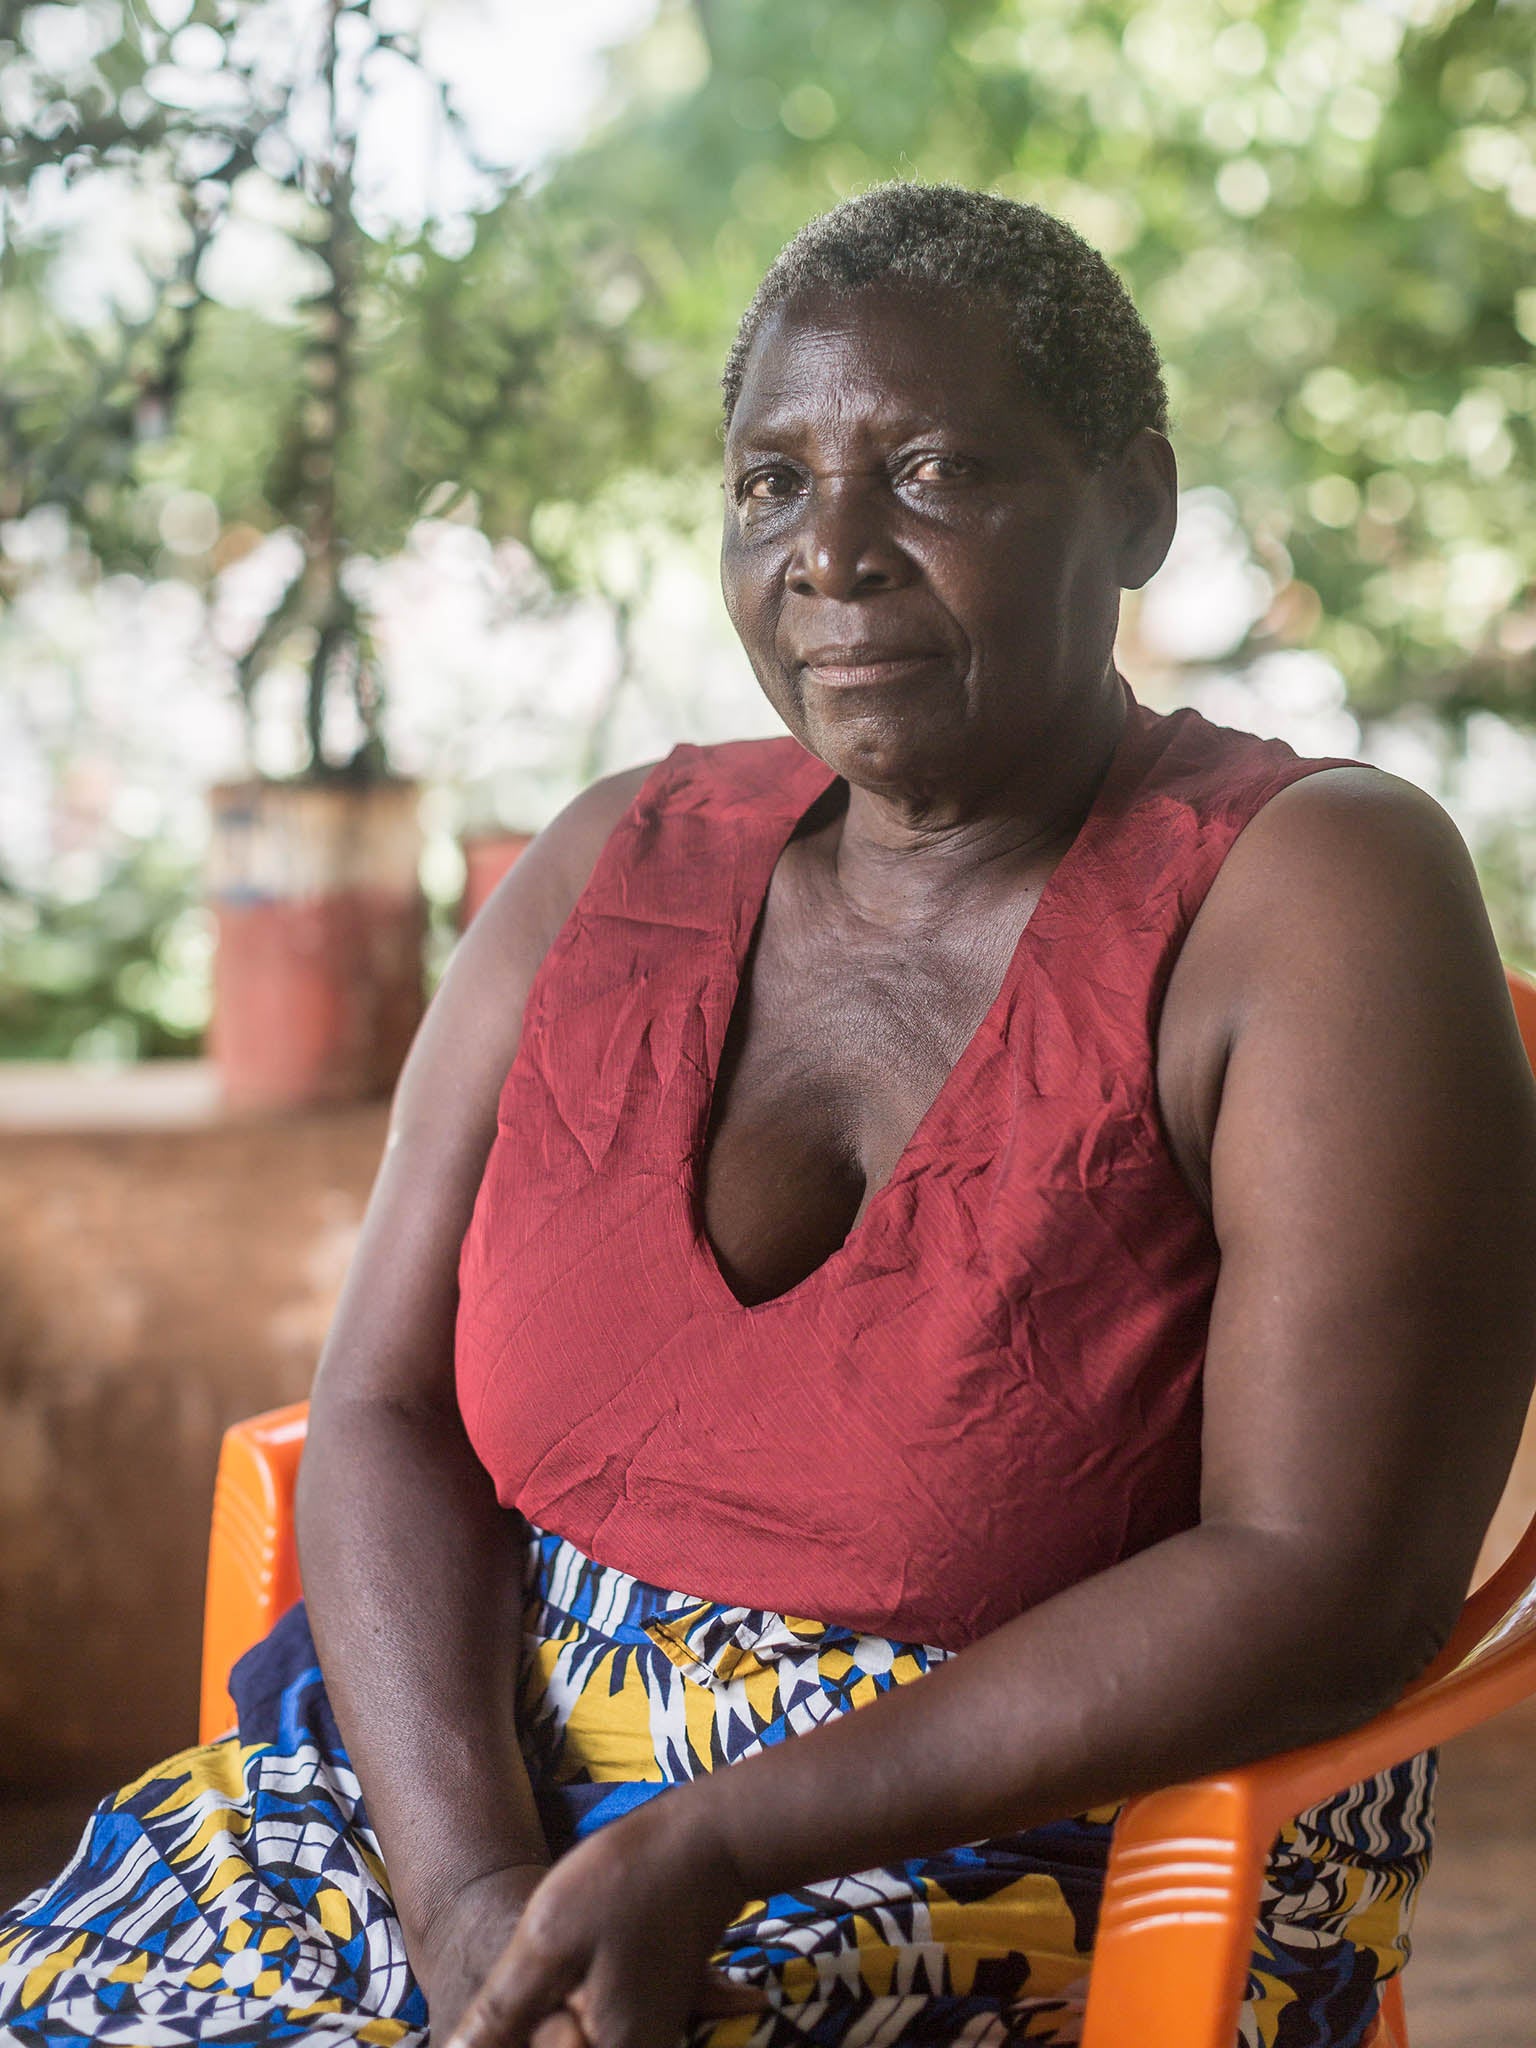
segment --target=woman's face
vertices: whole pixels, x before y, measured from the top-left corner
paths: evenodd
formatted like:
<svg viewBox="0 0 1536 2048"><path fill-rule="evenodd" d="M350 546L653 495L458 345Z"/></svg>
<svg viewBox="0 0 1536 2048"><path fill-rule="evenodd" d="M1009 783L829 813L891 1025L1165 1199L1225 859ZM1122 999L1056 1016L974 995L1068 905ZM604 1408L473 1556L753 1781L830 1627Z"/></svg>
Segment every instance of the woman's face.
<svg viewBox="0 0 1536 2048"><path fill-rule="evenodd" d="M1152 573L1172 531L1172 469L1165 441L1093 471L1065 433L1021 394L1001 317L952 302L873 289L793 300L768 320L752 348L726 445L722 581L728 609L764 690L793 732L838 772L864 787L911 791L975 788L1011 778L1040 744L1106 702L1120 588Z"/></svg>

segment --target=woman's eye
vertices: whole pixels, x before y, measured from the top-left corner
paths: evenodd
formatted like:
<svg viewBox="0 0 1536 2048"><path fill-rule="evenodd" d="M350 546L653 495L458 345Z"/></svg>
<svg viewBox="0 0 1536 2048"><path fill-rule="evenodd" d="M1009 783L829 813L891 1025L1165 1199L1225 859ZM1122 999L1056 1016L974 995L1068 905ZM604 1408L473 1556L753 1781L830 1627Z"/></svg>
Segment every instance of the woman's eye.
<svg viewBox="0 0 1536 2048"><path fill-rule="evenodd" d="M921 482L951 482L965 475L971 466L965 458L951 455L930 454L915 458L906 472L907 480Z"/></svg>
<svg viewBox="0 0 1536 2048"><path fill-rule="evenodd" d="M780 502L796 495L800 487L799 478L792 472L785 470L759 471L746 479L739 493L743 499L761 502Z"/></svg>

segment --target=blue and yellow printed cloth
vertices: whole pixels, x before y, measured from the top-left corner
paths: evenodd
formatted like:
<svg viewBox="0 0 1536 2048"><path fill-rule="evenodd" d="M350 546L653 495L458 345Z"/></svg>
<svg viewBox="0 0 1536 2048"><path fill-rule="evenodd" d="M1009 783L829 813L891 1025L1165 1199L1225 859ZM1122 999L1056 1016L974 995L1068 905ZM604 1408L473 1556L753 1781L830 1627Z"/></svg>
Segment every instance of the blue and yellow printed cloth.
<svg viewBox="0 0 1536 2048"><path fill-rule="evenodd" d="M406 1957L378 1847L331 1714L302 1605L236 1668L239 1733L171 1759L102 1804L64 1874L0 1918L0 2041L24 2048L95 2042L134 2048L370 2043L426 2048L429 2016ZM697 2025L689 2048L932 2048L1077 2041L1114 1811L1108 1810L752 1902L724 1933L718 1964L771 1994L765 2015ZM594 1563L559 1537L531 1534L522 1676L522 1742L551 1843L556 1850L675 1784L803 1732L920 1676L947 1653L802 1619L688 1598ZM1266 1881L1241 2037L1245 2048L1355 2048L1374 2015L1381 1981L1404 1963L1412 1901L1429 1859L1433 1759L1420 1758L1311 1811L1281 1835Z"/></svg>

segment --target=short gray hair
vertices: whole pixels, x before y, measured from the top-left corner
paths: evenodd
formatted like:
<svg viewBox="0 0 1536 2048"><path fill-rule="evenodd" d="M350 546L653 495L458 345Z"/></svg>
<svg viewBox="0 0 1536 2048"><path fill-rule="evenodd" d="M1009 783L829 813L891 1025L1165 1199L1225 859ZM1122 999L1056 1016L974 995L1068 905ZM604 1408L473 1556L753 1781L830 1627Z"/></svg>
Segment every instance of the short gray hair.
<svg viewBox="0 0 1536 2048"><path fill-rule="evenodd" d="M852 291L881 286L933 295L950 294L997 309L1005 318L1024 388L1096 464L1119 452L1140 428L1167 429L1167 400L1157 348L1119 278L1102 256L1065 223L1037 206L961 187L902 182L882 185L813 219L785 246L768 270L742 320L721 377L726 424L735 410L750 349L769 316L803 293Z"/></svg>

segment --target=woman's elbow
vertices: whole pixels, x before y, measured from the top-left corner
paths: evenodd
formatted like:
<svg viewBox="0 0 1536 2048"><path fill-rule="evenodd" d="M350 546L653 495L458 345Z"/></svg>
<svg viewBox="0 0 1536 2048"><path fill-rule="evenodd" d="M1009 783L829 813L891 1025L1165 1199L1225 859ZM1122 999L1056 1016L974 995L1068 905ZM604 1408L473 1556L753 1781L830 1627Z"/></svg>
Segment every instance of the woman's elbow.
<svg viewBox="0 0 1536 2048"><path fill-rule="evenodd" d="M1355 1600L1312 1632L1309 1655L1301 1661L1309 1680L1301 1688L1312 1727L1297 1740L1322 1740L1362 1725L1394 1704L1445 1647L1460 1610L1460 1601L1432 1592L1407 1601L1366 1585Z"/></svg>

